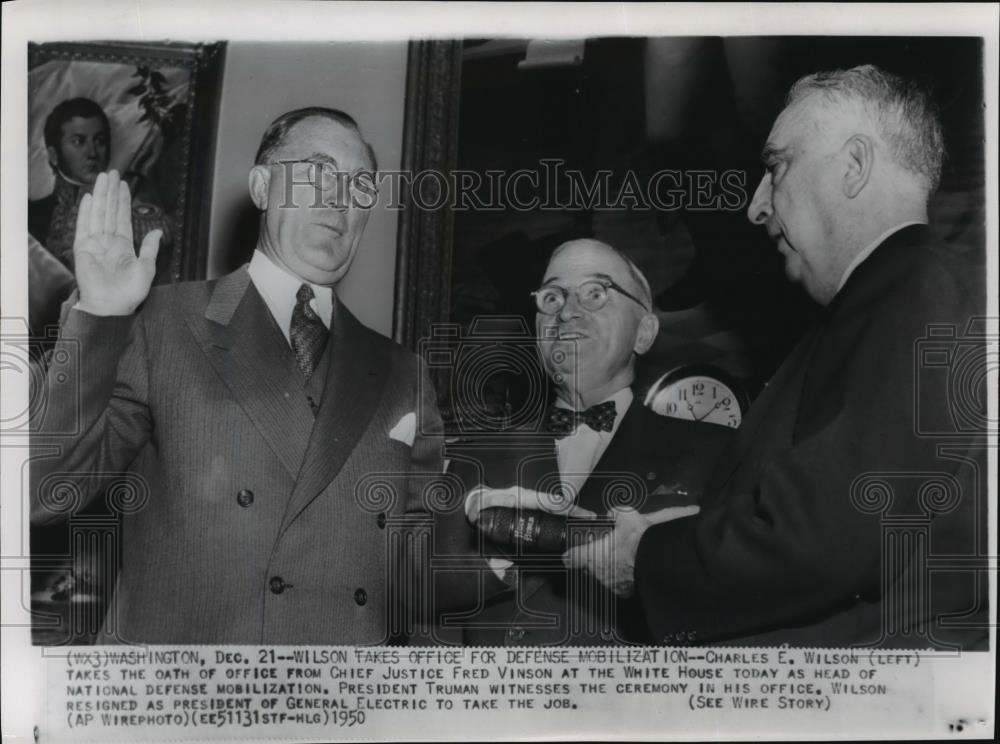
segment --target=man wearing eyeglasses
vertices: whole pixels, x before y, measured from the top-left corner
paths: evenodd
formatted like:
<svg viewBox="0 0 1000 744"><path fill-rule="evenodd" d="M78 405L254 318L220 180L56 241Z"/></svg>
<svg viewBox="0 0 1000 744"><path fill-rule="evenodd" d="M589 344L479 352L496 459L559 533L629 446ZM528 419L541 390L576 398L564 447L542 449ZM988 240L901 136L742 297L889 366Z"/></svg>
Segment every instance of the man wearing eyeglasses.
<svg viewBox="0 0 1000 744"><path fill-rule="evenodd" d="M997 425L987 409L989 380L982 249L946 245L928 226L929 202L941 175L944 137L933 100L917 84L871 65L812 74L795 82L761 153L766 169L748 207L749 220L765 228L784 258L787 277L800 284L824 311L756 401L706 492L700 513L688 521L647 526L637 519L595 542L570 551L569 561L621 594L637 593L656 641L669 645L716 644L837 648L986 649L990 641L987 534L988 432Z"/></svg>
<svg viewBox="0 0 1000 744"><path fill-rule="evenodd" d="M108 483L123 479L135 492L122 518L121 571L100 640L106 643L370 644L393 641L400 556L389 550L396 517L420 509L421 475L435 476L441 469L438 426L430 384L421 385L417 357L358 323L333 290L357 254L374 196L375 154L350 116L334 109L306 108L281 115L264 134L249 176L249 195L261 214L258 246L249 265L217 280L150 288L159 235L147 235L137 256L132 247L128 189L114 172L99 175L93 194L82 201L74 245L79 298L63 320L60 340L48 372L49 406L37 417L31 515L40 523L70 516L75 505L59 501L68 488L88 502ZM387 474L388 498L370 498L363 485L371 473ZM58 349L71 351L79 347L79 369L61 369ZM79 395L58 380L78 373Z"/></svg>
<svg viewBox="0 0 1000 744"><path fill-rule="evenodd" d="M492 447L472 438L449 450L452 473L461 480L467 498L450 525L437 524L438 553L464 553L474 569L477 551L487 553L489 567L438 584L439 611L462 606L456 598L472 596L480 610L443 620L445 626L463 625L463 643L474 645L525 645L635 643L648 641L638 605L617 599L581 573L566 571L559 552L540 556L509 546L501 547L480 535L492 508L513 509L522 516L543 512L571 518L573 535L610 529L622 513L635 511L653 523L692 515L711 462L732 433L728 428L658 416L635 399L632 388L636 358L650 349L659 331L647 281L632 261L614 248L596 240L573 240L555 249L535 297L537 345L555 394L542 431L514 431Z"/></svg>

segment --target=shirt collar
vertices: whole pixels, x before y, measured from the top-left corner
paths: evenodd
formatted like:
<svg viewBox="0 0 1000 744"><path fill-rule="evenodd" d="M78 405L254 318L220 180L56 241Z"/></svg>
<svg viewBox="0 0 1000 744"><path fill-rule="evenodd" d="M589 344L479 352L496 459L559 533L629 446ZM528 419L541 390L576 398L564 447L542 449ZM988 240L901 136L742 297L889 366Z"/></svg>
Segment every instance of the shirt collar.
<svg viewBox="0 0 1000 744"><path fill-rule="evenodd" d="M908 226L926 224L925 222L913 220L897 224L884 232L877 237L867 246L862 251L857 254L844 271L837 289L838 294L844 286L855 269L865 260L891 235Z"/></svg>
<svg viewBox="0 0 1000 744"><path fill-rule="evenodd" d="M71 178L67 175L60 168L56 168L57 175L63 179L66 182L71 185L81 188L89 189L92 188L93 184L86 184Z"/></svg>
<svg viewBox="0 0 1000 744"><path fill-rule="evenodd" d="M296 302L296 294L303 283L309 284L314 292L314 299L309 303L328 329L331 325L333 309L333 291L331 287L306 282L283 269L261 251L255 250L248 268L250 277L285 337L289 339L291 318Z"/></svg>

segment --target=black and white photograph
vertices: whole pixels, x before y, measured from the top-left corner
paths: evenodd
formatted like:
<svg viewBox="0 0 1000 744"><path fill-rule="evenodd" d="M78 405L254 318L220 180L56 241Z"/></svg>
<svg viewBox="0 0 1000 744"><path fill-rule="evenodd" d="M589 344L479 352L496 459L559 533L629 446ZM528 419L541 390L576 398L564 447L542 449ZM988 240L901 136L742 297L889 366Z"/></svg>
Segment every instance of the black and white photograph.
<svg viewBox="0 0 1000 744"><path fill-rule="evenodd" d="M845 18L848 6L825 5L803 15L749 2L703 18L668 6L531 6L514 24L500 22L508 5L380 9L347 3L253 3L236 23L231 6L205 4L181 20L160 3L125 4L47 26L39 2L4 7L3 326L3 705L12 741L159 741L530 738L687 739L992 736L995 680L998 327L997 286L997 6L920 5Z"/></svg>
<svg viewBox="0 0 1000 744"><path fill-rule="evenodd" d="M126 179L132 193L134 233L163 230L163 249L158 255L157 282L205 278L205 253L197 248L206 239L208 222L195 216L210 196L210 179L203 168L210 163L216 124L212 117L217 108L218 71L223 45L53 43L29 45L28 155L30 324L32 336L44 339L47 328L58 324L60 306L75 286L73 244L78 205L100 173L115 169Z"/></svg>

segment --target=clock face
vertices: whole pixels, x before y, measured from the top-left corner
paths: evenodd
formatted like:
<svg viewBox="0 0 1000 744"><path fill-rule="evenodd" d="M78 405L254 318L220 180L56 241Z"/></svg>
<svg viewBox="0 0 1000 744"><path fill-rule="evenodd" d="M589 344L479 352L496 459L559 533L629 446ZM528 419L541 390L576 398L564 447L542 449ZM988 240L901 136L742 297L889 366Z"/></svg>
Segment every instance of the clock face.
<svg viewBox="0 0 1000 744"><path fill-rule="evenodd" d="M742 419L741 407L736 394L730 387L716 378L705 375L688 375L662 386L649 405L656 413L672 417L710 423L736 428L740 426Z"/></svg>

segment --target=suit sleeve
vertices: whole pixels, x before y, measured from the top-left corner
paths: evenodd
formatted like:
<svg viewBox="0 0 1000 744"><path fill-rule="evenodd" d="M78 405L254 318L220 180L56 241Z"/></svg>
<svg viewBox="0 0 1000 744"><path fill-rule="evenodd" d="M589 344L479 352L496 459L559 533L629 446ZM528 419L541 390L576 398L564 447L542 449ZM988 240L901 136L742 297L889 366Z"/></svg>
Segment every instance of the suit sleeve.
<svg viewBox="0 0 1000 744"><path fill-rule="evenodd" d="M417 643L439 643L444 615L474 611L485 599L510 590L509 586L497 577L488 564L482 537L467 521L464 506L466 493L481 481L478 471L452 449L448 450L449 462L447 473L440 469L435 478L424 482L430 496L425 499L418 530L414 540L419 549L411 553L413 562L412 570L418 573L421 601L416 609L416 624L420 629L410 641ZM424 401L437 414L433 387L425 378L425 390L430 390L430 397ZM443 436L438 440L443 444Z"/></svg>
<svg viewBox="0 0 1000 744"><path fill-rule="evenodd" d="M830 341L830 333L820 338L836 347L836 354L827 354L820 380L811 380L816 392L797 412L796 428L786 447L779 443L759 464L742 463L759 474L750 485L739 476L707 496L693 525L682 520L651 527L641 539L636 559L636 586L654 639L699 642L735 638L775 628L805 625L862 598L878 598L883 582L883 511L876 479L885 478L893 492L892 510L911 514L919 500L920 480L906 475L956 468L936 455L937 441L915 434L915 409L919 372L914 362L917 341L927 334L927 323L950 323L962 329L974 311L963 288L943 271L907 278L907 287L857 312L848 331ZM921 395L920 404L936 420L948 420L947 397ZM781 394L799 396L801 391L788 389Z"/></svg>
<svg viewBox="0 0 1000 744"><path fill-rule="evenodd" d="M418 360L416 364L417 370L413 377L418 388L415 393L416 407L416 418L414 440L411 454L410 479L408 488L407 513L418 515L425 515L428 509L428 502L431 492L443 471L443 452L444 442L443 423L437 406L435 389Z"/></svg>
<svg viewBox="0 0 1000 744"><path fill-rule="evenodd" d="M31 519L33 524L46 524L66 517L101 493L104 485L126 469L150 437L151 424L148 406L148 382L145 333L139 316L99 317L72 308L66 315L56 345L38 369L38 387L32 391L31 488Z"/></svg>

